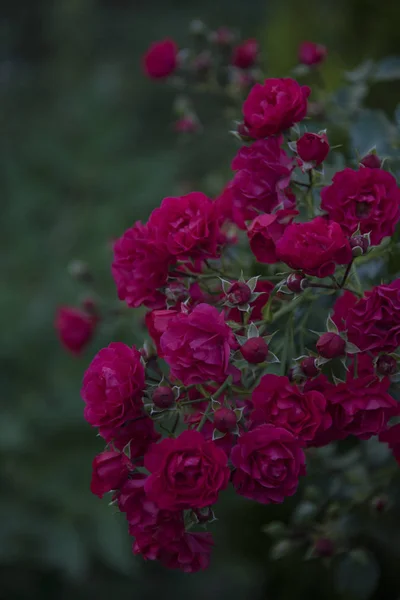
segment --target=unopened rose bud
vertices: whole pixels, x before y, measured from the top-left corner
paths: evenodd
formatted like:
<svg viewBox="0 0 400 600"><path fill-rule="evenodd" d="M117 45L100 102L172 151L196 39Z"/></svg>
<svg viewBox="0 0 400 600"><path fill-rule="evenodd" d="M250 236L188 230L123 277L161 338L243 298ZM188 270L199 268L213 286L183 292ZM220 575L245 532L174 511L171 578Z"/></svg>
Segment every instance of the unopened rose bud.
<svg viewBox="0 0 400 600"><path fill-rule="evenodd" d="M376 368L377 372L381 375L386 376L394 375L397 371L397 363L394 357L387 355L381 355L378 359L376 364Z"/></svg>
<svg viewBox="0 0 400 600"><path fill-rule="evenodd" d="M324 358L331 359L345 355L346 341L337 334L332 332L327 332L322 335L319 339L316 345L318 353Z"/></svg>
<svg viewBox="0 0 400 600"><path fill-rule="evenodd" d="M252 139L249 133L249 130L246 124L244 123L239 123L237 127L237 134L241 137L243 141L249 141Z"/></svg>
<svg viewBox="0 0 400 600"><path fill-rule="evenodd" d="M265 361L268 355L269 350L268 345L264 339L260 337L254 337L249 339L241 346L240 350L243 357L251 364L257 364L261 363Z"/></svg>
<svg viewBox="0 0 400 600"><path fill-rule="evenodd" d="M166 386L158 386L155 390L152 396L152 400L154 404L157 408L163 409L167 409L172 407L175 403L175 399L173 391L170 387Z"/></svg>
<svg viewBox="0 0 400 600"><path fill-rule="evenodd" d="M288 276L286 283L288 289L294 293L301 293L308 285L308 280L302 274L298 273L293 273Z"/></svg>
<svg viewBox="0 0 400 600"><path fill-rule="evenodd" d="M231 304L238 305L242 305L248 303L251 297L252 293L250 288L245 282L239 281L235 281L229 288L227 294L228 299Z"/></svg>
<svg viewBox="0 0 400 600"><path fill-rule="evenodd" d="M258 54L259 50L259 45L257 39L248 39L243 42L237 46L234 50L232 60L232 64L237 67L242 69L246 69L254 65L257 59Z"/></svg>
<svg viewBox="0 0 400 600"><path fill-rule="evenodd" d="M384 512L386 509L388 505L388 500L387 496L383 495L379 496L376 496L372 499L371 504L371 508L375 511L379 513Z"/></svg>
<svg viewBox="0 0 400 600"><path fill-rule="evenodd" d="M316 359L313 357L308 357L304 359L301 362L300 366L302 371L306 377L314 377L318 375L319 374L319 370L316 364Z"/></svg>
<svg viewBox="0 0 400 600"><path fill-rule="evenodd" d="M222 26L215 31L212 35L212 41L217 45L223 47L230 46L233 42L235 37L231 29L227 27Z"/></svg>
<svg viewBox="0 0 400 600"><path fill-rule="evenodd" d="M230 409L225 407L221 407L215 411L214 416L214 427L219 431L223 433L227 433L234 430L237 425L237 417L234 411Z"/></svg>
<svg viewBox="0 0 400 600"><path fill-rule="evenodd" d="M354 236L349 240L352 251L354 257L360 256L366 253L368 249L369 245L369 243L367 237L361 235L358 235Z"/></svg>
<svg viewBox="0 0 400 600"><path fill-rule="evenodd" d="M325 46L312 42L306 41L301 43L298 53L298 59L300 63L310 66L313 66L319 64L325 60L327 54L327 50Z"/></svg>
<svg viewBox="0 0 400 600"><path fill-rule="evenodd" d="M320 165L328 155L330 148L327 137L325 133L319 134L309 133L307 132L299 139L296 145L297 152L302 161L309 163L310 162L316 165Z"/></svg>
<svg viewBox="0 0 400 600"><path fill-rule="evenodd" d="M196 509L193 511L196 516L199 523L206 523L213 519L214 519L214 514L211 507L203 507L205 508Z"/></svg>
<svg viewBox="0 0 400 600"><path fill-rule="evenodd" d="M212 64L211 55L207 52L203 52L196 57L193 62L193 67L198 77L203 77L208 74L211 68Z"/></svg>
<svg viewBox="0 0 400 600"><path fill-rule="evenodd" d="M320 538L315 541L314 548L314 554L319 557L323 558L330 557L334 554L335 550L335 546L332 540L328 538Z"/></svg>
<svg viewBox="0 0 400 600"><path fill-rule="evenodd" d="M381 167L382 162L380 158L375 154L374 153L370 153L365 156L361 159L360 164L364 167L366 167L372 169L377 169Z"/></svg>

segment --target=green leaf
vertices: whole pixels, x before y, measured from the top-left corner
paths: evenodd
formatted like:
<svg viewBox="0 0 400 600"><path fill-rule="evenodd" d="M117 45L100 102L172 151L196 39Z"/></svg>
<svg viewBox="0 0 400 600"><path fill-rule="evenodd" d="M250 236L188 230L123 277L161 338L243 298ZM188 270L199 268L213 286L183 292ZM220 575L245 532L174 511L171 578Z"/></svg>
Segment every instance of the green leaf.
<svg viewBox="0 0 400 600"><path fill-rule="evenodd" d="M361 550L354 550L347 555L341 557L337 563L335 574L335 585L339 593L351 595L360 600L366 600L371 597L377 587L380 575L380 569L378 563L371 553Z"/></svg>
<svg viewBox="0 0 400 600"><path fill-rule="evenodd" d="M374 81L390 81L400 79L400 56L389 56L380 61L377 65L377 67L373 77Z"/></svg>
<svg viewBox="0 0 400 600"><path fill-rule="evenodd" d="M379 155L391 153L392 139L394 135L394 127L383 112L369 109L363 111L354 121L350 131L351 142L354 149L361 156L367 154L373 147Z"/></svg>
<svg viewBox="0 0 400 600"><path fill-rule="evenodd" d="M374 62L369 59L362 63L355 69L351 71L348 71L344 74L347 80L352 83L359 83L364 81L368 79L372 72L374 66Z"/></svg>

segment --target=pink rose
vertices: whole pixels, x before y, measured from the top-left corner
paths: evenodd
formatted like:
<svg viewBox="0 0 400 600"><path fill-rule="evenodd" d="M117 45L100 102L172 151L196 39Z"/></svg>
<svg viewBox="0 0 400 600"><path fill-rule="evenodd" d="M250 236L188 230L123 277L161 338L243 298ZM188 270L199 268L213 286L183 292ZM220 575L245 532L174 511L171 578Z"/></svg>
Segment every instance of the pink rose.
<svg viewBox="0 0 400 600"><path fill-rule="evenodd" d="M258 262L272 264L278 262L276 251L276 243L282 236L286 228L293 220L296 215L298 215L298 211L292 210L280 210L273 214L267 214L261 215L255 218L249 227L247 232L250 243L250 247Z"/></svg>
<svg viewBox="0 0 400 600"><path fill-rule="evenodd" d="M169 265L173 259L167 254L157 249L152 238L152 232L147 225L138 222L128 230L114 243L114 259L112 265L112 274L117 287L119 300L124 300L129 306L137 308L143 304L151 308L162 308L165 304L165 297L159 290L167 283Z"/></svg>
<svg viewBox="0 0 400 600"><path fill-rule="evenodd" d="M392 451L394 457L400 466L400 423L399 423L389 428L384 430L379 436L380 441L387 444Z"/></svg>
<svg viewBox="0 0 400 600"><path fill-rule="evenodd" d="M310 391L302 393L296 386L291 385L287 377L272 375L264 375L252 394L253 410L249 418L253 424L261 424L266 423L285 428L299 439L306 442L312 441L317 431L329 427L331 423L331 419L326 410L326 402L324 397L319 391Z"/></svg>
<svg viewBox="0 0 400 600"><path fill-rule="evenodd" d="M346 326L345 322L347 318L349 311L351 310L358 300L357 296L351 292L346 290L341 296L339 296L335 302L333 309L333 314L331 318L336 325L339 331L343 331L346 330Z"/></svg>
<svg viewBox="0 0 400 600"><path fill-rule="evenodd" d="M91 363L84 376L81 394L86 406L84 413L85 419L94 427L98 427L101 435L107 435L111 432L115 433L119 429L130 419L134 418L142 408L142 394L144 387L144 369L141 362L140 354L135 347L131 348L121 342L115 342L99 351Z"/></svg>
<svg viewBox="0 0 400 600"><path fill-rule="evenodd" d="M370 233L371 245L378 245L384 237L392 235L400 217L400 190L393 175L381 169L364 167L357 171L347 168L335 174L332 184L321 191L321 208L327 212L330 219L339 223L347 235L353 235L358 228L362 234Z"/></svg>
<svg viewBox="0 0 400 600"><path fill-rule="evenodd" d="M217 500L219 492L227 487L230 476L226 454L211 441L206 441L200 432L187 430L175 438L166 438L157 444L153 444L145 455L144 465L151 474L145 484L145 490L148 497L156 503L159 508L170 510L201 508L214 504Z"/></svg>
<svg viewBox="0 0 400 600"><path fill-rule="evenodd" d="M317 166L323 162L329 153L330 148L326 134L305 133L297 142L296 145L297 152L301 160L307 163L311 163Z"/></svg>
<svg viewBox="0 0 400 600"><path fill-rule="evenodd" d="M294 204L294 199L287 193L292 167L292 161L281 147L283 139L280 135L279 137L264 140L260 140L249 146L245 146L240 149L232 162L232 169L237 172L230 185L232 208L232 219L240 228L245 229L245 222L254 219L260 213L270 213L281 203L287 208L291 208Z"/></svg>
<svg viewBox="0 0 400 600"><path fill-rule="evenodd" d="M231 459L235 469L232 481L237 492L241 495L264 504L273 503L281 503L285 498L294 494L298 486L299 477L305 474L305 456L295 436L285 429L270 424L266 424L255 428L239 437L237 445L232 450Z"/></svg>
<svg viewBox="0 0 400 600"><path fill-rule="evenodd" d="M194 573L208 568L210 561L210 556L214 541L210 532L186 532L183 536L161 551L160 555L160 559L163 565L171 569L179 569L186 573Z"/></svg>
<svg viewBox="0 0 400 600"><path fill-rule="evenodd" d="M166 330L170 320L178 315L180 311L173 309L161 309L159 310L155 310L148 312L145 316L145 324L149 334L156 346L158 355L162 356L160 344L160 340L162 335Z"/></svg>
<svg viewBox="0 0 400 600"><path fill-rule="evenodd" d="M260 294L255 300L250 303L251 310L250 317L249 321L256 321L262 319L262 311L268 301L270 294L274 287L274 284L266 280L262 281L258 280L254 291L258 294ZM233 321L241 323L241 318L242 313L237 307L229 309L225 317L229 321Z"/></svg>
<svg viewBox="0 0 400 600"><path fill-rule="evenodd" d="M57 312L55 324L59 338L63 346L72 353L78 355L82 351L92 338L97 322L96 318L79 309L71 307L60 307Z"/></svg>
<svg viewBox="0 0 400 600"><path fill-rule="evenodd" d="M232 64L237 67L242 69L246 69L253 66L256 62L259 51L259 45L257 39L249 39L244 41L240 44L234 48L233 53L232 60Z"/></svg>
<svg viewBox="0 0 400 600"><path fill-rule="evenodd" d="M232 331L225 322L223 314L220 314L216 308L207 304L198 304L190 314L181 313L169 321L166 331L161 337L160 344L163 356L171 369L171 377L181 380L186 385L197 384L209 381L221 382L227 377L229 365L230 352L236 341Z"/></svg>
<svg viewBox="0 0 400 600"><path fill-rule="evenodd" d="M365 293L363 298L358 300L348 314L346 320L346 327L348 331L348 339L362 350L375 353L382 352L393 352L400 344L400 278L388 285L380 285Z"/></svg>
<svg viewBox="0 0 400 600"><path fill-rule="evenodd" d="M352 259L352 252L348 240L345 236L339 224L333 221L328 221L321 217L317 217L310 221L302 223L293 223L287 227L281 238L276 242L276 250L278 258L294 269L301 270L306 274L323 278L333 274L337 264L349 264Z"/></svg>
<svg viewBox="0 0 400 600"><path fill-rule="evenodd" d="M92 469L91 492L96 495L102 498L104 494L112 490L118 489L128 479L129 471L134 468L128 457L123 453L112 451L105 451L95 457L93 461Z"/></svg>
<svg viewBox="0 0 400 600"><path fill-rule="evenodd" d="M254 138L262 138L278 134L289 128L299 121L303 120L307 112L307 100L311 89L307 86L300 86L297 81L290 78L272 78L265 80L264 84L257 83L251 90L243 106L243 114L250 136Z"/></svg>
<svg viewBox="0 0 400 600"><path fill-rule="evenodd" d="M300 63L310 66L316 65L320 63L325 60L327 54L327 50L325 46L313 42L305 41L300 44L298 54L298 59Z"/></svg>
<svg viewBox="0 0 400 600"><path fill-rule="evenodd" d="M122 427L115 430L113 428L100 430L103 436L108 442L112 440L115 446L121 451L128 446L131 458L137 459L143 457L150 445L159 440L161 436L155 429L153 420L142 412L137 413L133 418L125 423Z"/></svg>
<svg viewBox="0 0 400 600"><path fill-rule="evenodd" d="M139 526L144 527L152 526L156 524L158 515L160 511L156 504L149 499L146 494L144 488L148 475L139 472L135 472L123 484L116 496L117 503L120 511L126 514L127 519L131 527Z"/></svg>
<svg viewBox="0 0 400 600"><path fill-rule="evenodd" d="M174 40L170 39L166 39L161 41L153 42L143 57L143 68L147 76L152 79L160 79L168 77L170 75L176 70L178 62L178 48Z"/></svg>
<svg viewBox="0 0 400 600"><path fill-rule="evenodd" d="M328 359L332 359L337 357L344 356L346 352L346 342L344 338L337 334L333 332L326 332L321 335L316 344L317 352L323 357Z"/></svg>

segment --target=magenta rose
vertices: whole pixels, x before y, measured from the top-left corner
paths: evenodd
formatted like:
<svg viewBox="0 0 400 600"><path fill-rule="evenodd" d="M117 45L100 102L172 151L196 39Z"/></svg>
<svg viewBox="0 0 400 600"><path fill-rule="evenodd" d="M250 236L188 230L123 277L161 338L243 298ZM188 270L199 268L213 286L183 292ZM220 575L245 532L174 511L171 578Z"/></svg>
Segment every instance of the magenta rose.
<svg viewBox="0 0 400 600"><path fill-rule="evenodd" d="M143 68L147 76L152 79L160 79L165 78L172 74L176 70L178 63L178 47L174 40L170 39L165 39L165 40L153 42L143 57Z"/></svg>
<svg viewBox="0 0 400 600"><path fill-rule="evenodd" d="M147 497L144 488L148 475L138 472L134 472L123 484L116 496L117 503L120 511L126 514L127 520L132 527L140 526L144 527L156 525L158 515L160 511L156 504Z"/></svg>
<svg viewBox="0 0 400 600"><path fill-rule="evenodd" d="M90 489L92 493L102 498L104 494L112 490L118 489L127 481L129 472L134 468L128 457L122 453L114 451L105 451L95 457L92 466L92 476Z"/></svg>
<svg viewBox="0 0 400 600"><path fill-rule="evenodd" d="M321 191L321 208L326 211L330 219L339 223L349 236L353 234L359 229L362 234L370 233L371 245L378 245L384 237L392 235L400 217L400 190L393 175L384 170L364 167L357 171L347 168L335 174L332 184Z"/></svg>
<svg viewBox="0 0 400 600"><path fill-rule="evenodd" d="M162 308L165 304L165 296L159 291L167 282L169 266L173 258L157 248L154 242L153 233L148 226L138 222L128 230L114 243L114 257L112 265L112 274L117 287L119 299L125 301L129 306L137 308L143 304L150 308Z"/></svg>
<svg viewBox="0 0 400 600"><path fill-rule="evenodd" d="M148 312L145 316L145 324L147 328L148 332L156 346L157 350L159 356L162 356L160 341L162 334L166 331L168 324L170 320L178 315L180 311L173 309L161 309L159 310L155 310Z"/></svg>
<svg viewBox="0 0 400 600"><path fill-rule="evenodd" d="M286 228L293 220L296 215L298 215L298 211L294 210L280 210L273 214L263 214L255 218L249 227L247 232L250 243L250 247L258 262L269 264L275 264L278 260L276 253L276 243L282 236Z"/></svg>
<svg viewBox="0 0 400 600"><path fill-rule="evenodd" d="M379 156L374 153L369 153L362 158L360 162L360 165L373 169L378 169L382 166L382 161L379 157Z"/></svg>
<svg viewBox="0 0 400 600"><path fill-rule="evenodd" d="M295 270L301 270L306 274L323 278L333 274L337 264L349 264L352 259L352 252L348 240L345 236L339 224L333 221L328 221L321 217L317 217L310 221L302 223L293 223L287 227L281 238L277 241L276 246L277 257Z"/></svg>
<svg viewBox="0 0 400 600"><path fill-rule="evenodd" d="M249 321L256 321L262 319L262 312L269 298L270 294L274 287L274 284L266 280L262 281L258 280L254 292L260 295L255 300L250 303L251 311ZM227 320L241 323L242 313L238 308L234 307L227 311L226 316Z"/></svg>
<svg viewBox="0 0 400 600"><path fill-rule="evenodd" d="M161 206L152 212L148 224L154 235L153 241L160 250L178 259L201 259L215 257L217 253L217 242L220 234L217 215L214 202L201 192L193 192L184 196L165 198L162 202Z"/></svg>
<svg viewBox="0 0 400 600"><path fill-rule="evenodd" d="M161 560L162 553L170 548L172 544L178 542L185 533L183 515L182 511L174 511L158 510L154 523L145 525L140 523L136 524L130 523L129 528L129 532L135 539L133 546L133 550L134 554L140 554L146 560Z"/></svg>
<svg viewBox="0 0 400 600"><path fill-rule="evenodd" d="M257 83L251 90L243 105L243 115L250 137L257 138L263 138L281 133L303 119L307 112L307 100L311 89L307 86L302 86L296 81L290 78L272 78L265 80L264 84Z"/></svg>
<svg viewBox="0 0 400 600"><path fill-rule="evenodd" d="M301 160L307 163L311 163L317 166L323 162L329 153L330 148L327 137L325 133L319 134L311 133L307 133L303 134L296 144L297 152Z"/></svg>
<svg viewBox="0 0 400 600"><path fill-rule="evenodd" d="M309 41L305 41L300 44L298 52L298 58L299 62L308 66L318 65L325 60L327 54L327 50L325 46Z"/></svg>
<svg viewBox="0 0 400 600"><path fill-rule="evenodd" d="M321 335L316 344L317 350L321 357L328 359L332 359L337 357L344 356L346 352L346 340L336 333L332 332L326 332Z"/></svg>
<svg viewBox="0 0 400 600"><path fill-rule="evenodd" d="M63 346L72 353L77 355L80 354L92 338L97 322L96 318L79 309L71 307L60 307L57 312L55 324L59 338Z"/></svg>
<svg viewBox="0 0 400 600"><path fill-rule="evenodd" d="M214 504L217 500L219 492L227 487L230 475L230 471L227 465L227 455L211 441L206 441L200 432L187 430L175 438L164 439L157 444L153 444L145 455L145 466L151 474L145 484L145 490L149 498L155 502L159 508L170 510L201 508Z"/></svg>
<svg viewBox="0 0 400 600"><path fill-rule="evenodd" d="M102 430L103 437L108 441L112 440L114 444L118 449L122 450L128 446L131 458L136 458L143 457L150 445L159 440L161 436L155 429L153 420L142 412L138 412L134 417L117 430L111 429Z"/></svg>
<svg viewBox="0 0 400 600"><path fill-rule="evenodd" d="M210 532L185 532L182 537L176 540L160 551L160 560L164 566L170 569L178 569L186 573L194 573L208 568L210 561L210 556L214 541Z"/></svg>
<svg viewBox="0 0 400 600"><path fill-rule="evenodd" d="M342 331L346 330L346 321L349 311L351 310L358 300L357 296L351 292L346 290L341 296L339 296L335 302L333 309L333 313L331 317L333 321L336 325L339 331Z"/></svg>
<svg viewBox="0 0 400 600"><path fill-rule="evenodd" d="M279 136L265 140L260 140L249 146L243 146L238 152L231 165L236 174L230 185L232 208L232 219L240 228L245 229L245 222L254 219L260 213L271 213L280 203L286 208L291 208L294 204L294 200L288 191L293 163L282 148L283 137Z"/></svg>
<svg viewBox="0 0 400 600"><path fill-rule="evenodd" d="M208 381L222 382L228 375L230 352L236 341L232 331L225 322L223 314L220 314L216 308L207 304L198 304L190 314L181 313L169 321L165 332L161 337L160 344L163 356L171 369L171 377L181 380L185 385L198 384Z"/></svg>
<svg viewBox="0 0 400 600"><path fill-rule="evenodd" d="M242 69L246 69L253 66L256 62L259 51L259 45L257 39L249 39L244 41L240 44L234 48L233 53L232 60L232 64L237 67Z"/></svg>
<svg viewBox="0 0 400 600"><path fill-rule="evenodd" d="M121 342L116 342L99 351L91 363L84 376L81 394L86 406L84 412L85 419L94 427L98 427L102 436L114 435L128 420L134 418L142 407L142 395L145 383L144 376L144 370L139 352L135 348L131 348Z"/></svg>
<svg viewBox="0 0 400 600"><path fill-rule="evenodd" d="M363 297L357 301L349 312L346 319L346 327L348 331L348 339L362 350L375 353L382 352L393 352L400 344L400 278L388 285L380 285L365 293Z"/></svg>
<svg viewBox="0 0 400 600"><path fill-rule="evenodd" d="M392 451L394 457L400 466L400 423L399 423L389 428L384 430L379 436L379 441L387 444Z"/></svg>
<svg viewBox="0 0 400 600"><path fill-rule="evenodd" d="M272 375L264 375L252 394L253 410L250 416L250 421L254 424L258 425L266 423L285 428L303 442L308 442L312 441L318 430L328 428L332 421L326 410L326 402L324 397L319 391L310 391L302 393L298 388L290 383L287 377Z"/></svg>
<svg viewBox="0 0 400 600"><path fill-rule="evenodd" d="M232 482L237 492L243 496L264 504L273 503L281 503L285 498L294 494L298 486L299 477L305 474L305 456L296 437L286 429L269 424L265 424L255 428L239 437L237 445L232 449L231 458L233 464L236 469L233 474Z"/></svg>

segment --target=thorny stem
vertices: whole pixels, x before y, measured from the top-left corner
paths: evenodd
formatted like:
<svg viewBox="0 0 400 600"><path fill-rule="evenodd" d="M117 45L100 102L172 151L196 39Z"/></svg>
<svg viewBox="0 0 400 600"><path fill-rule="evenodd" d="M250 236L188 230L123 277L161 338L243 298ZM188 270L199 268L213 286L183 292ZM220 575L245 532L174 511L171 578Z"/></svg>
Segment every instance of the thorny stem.
<svg viewBox="0 0 400 600"><path fill-rule="evenodd" d="M201 431L201 430L205 423L208 417L211 407L211 400L217 400L220 395L224 392L226 388L230 386L232 382L232 377L233 376L229 375L216 392L212 395L208 397L208 403L207 407L197 428L197 431Z"/></svg>

